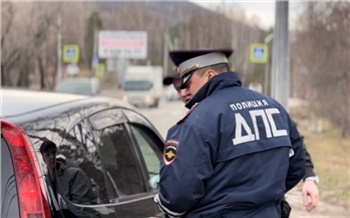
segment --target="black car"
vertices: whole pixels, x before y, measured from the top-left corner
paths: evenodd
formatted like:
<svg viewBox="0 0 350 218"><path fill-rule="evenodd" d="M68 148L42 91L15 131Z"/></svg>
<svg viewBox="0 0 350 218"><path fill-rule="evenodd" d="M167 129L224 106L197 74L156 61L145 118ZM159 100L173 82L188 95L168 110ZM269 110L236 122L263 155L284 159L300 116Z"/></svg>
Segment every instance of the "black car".
<svg viewBox="0 0 350 218"><path fill-rule="evenodd" d="M54 202L50 190L51 186L44 181L48 170L38 149L44 140L52 140L57 146L59 155L64 157L66 163L82 169L89 178L92 186L93 191L97 198L95 203L87 205L68 202L68 209L77 217L119 217L123 218L152 217L162 216L153 201L153 197L157 191L157 182L164 141L154 126L131 106L116 99L100 97L88 97L77 95L30 91L3 89L1 94L2 98L1 139L1 217L29 217L53 217Z"/></svg>

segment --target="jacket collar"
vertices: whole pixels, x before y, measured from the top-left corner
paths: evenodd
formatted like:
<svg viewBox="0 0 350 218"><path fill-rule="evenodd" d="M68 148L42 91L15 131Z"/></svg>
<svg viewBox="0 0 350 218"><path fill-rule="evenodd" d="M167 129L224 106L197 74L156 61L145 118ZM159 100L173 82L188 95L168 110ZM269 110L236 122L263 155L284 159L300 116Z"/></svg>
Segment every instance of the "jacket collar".
<svg viewBox="0 0 350 218"><path fill-rule="evenodd" d="M200 88L196 94L193 97L186 105L186 106L189 110L196 103L200 102L217 91L228 87L239 86L241 86L241 82L240 78L238 74L234 72L224 72L226 73L221 73L215 76Z"/></svg>

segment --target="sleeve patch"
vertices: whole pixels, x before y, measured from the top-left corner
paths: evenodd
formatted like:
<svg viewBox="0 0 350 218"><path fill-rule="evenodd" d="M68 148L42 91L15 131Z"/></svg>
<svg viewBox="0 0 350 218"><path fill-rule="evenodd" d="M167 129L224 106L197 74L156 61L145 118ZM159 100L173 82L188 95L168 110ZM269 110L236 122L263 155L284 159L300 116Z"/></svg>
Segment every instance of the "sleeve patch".
<svg viewBox="0 0 350 218"><path fill-rule="evenodd" d="M165 145L165 147L163 155L163 160L166 165L169 165L175 161L178 148L179 142L175 140L168 140Z"/></svg>

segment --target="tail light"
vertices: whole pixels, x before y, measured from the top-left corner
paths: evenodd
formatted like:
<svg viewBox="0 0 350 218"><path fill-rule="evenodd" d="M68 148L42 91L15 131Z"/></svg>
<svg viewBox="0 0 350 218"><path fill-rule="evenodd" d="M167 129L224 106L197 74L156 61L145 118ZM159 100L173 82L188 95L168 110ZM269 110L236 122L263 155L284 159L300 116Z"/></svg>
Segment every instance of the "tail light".
<svg viewBox="0 0 350 218"><path fill-rule="evenodd" d="M31 144L24 131L19 127L11 123L1 120L1 127L3 136L9 145L10 150L13 160L20 204L20 212L22 218L51 218L51 215L47 198L46 192L39 178L38 172L40 172L38 164L35 160L35 153Z"/></svg>

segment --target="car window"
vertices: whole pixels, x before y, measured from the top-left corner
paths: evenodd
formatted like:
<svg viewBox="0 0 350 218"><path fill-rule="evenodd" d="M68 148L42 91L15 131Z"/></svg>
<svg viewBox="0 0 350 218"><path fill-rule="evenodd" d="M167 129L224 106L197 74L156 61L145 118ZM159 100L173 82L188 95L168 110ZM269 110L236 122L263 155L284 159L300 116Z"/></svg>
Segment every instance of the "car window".
<svg viewBox="0 0 350 218"><path fill-rule="evenodd" d="M155 135L152 131L140 125L136 125L134 124L130 126L134 136L138 144L145 162L148 171L149 177L149 184L152 189L158 189L159 176L160 166L160 162L162 155L162 153L157 144L160 140L156 140Z"/></svg>
<svg viewBox="0 0 350 218"><path fill-rule="evenodd" d="M67 166L77 167L83 171L89 179L90 181L91 188L97 200L89 203L90 204L99 203L108 203L109 199L108 195L109 191L107 188L105 180L105 176L98 149L95 143L92 131L90 124L87 120L82 120L73 127L64 138L64 141L59 145L57 153L65 158L65 162ZM82 204L84 202L73 202Z"/></svg>
<svg viewBox="0 0 350 218"><path fill-rule="evenodd" d="M1 137L1 217L20 217L19 211L19 207L17 191L13 165L10 152L7 144L5 140Z"/></svg>
<svg viewBox="0 0 350 218"><path fill-rule="evenodd" d="M157 136L154 137L157 141L158 139L157 143L158 149L162 151L164 147L164 141L162 137L157 131L156 129L146 118L139 114L134 111L125 109L123 111L127 118L127 119L130 123L143 126Z"/></svg>
<svg viewBox="0 0 350 218"><path fill-rule="evenodd" d="M96 135L97 139L96 139L99 149L102 161L107 175L113 180L113 185L116 189L116 194L115 198L127 196L141 193L145 192L143 185L143 181L141 175L138 165L138 162L133 150L133 146L130 140L126 130L124 124L118 124L116 125L97 130L94 131Z"/></svg>
<svg viewBox="0 0 350 218"><path fill-rule="evenodd" d="M108 109L110 110L105 110L99 113L94 114L89 117L89 121L90 121L94 130L98 130L103 129L107 127L122 123L125 123L127 120L122 110L120 109Z"/></svg>
<svg viewBox="0 0 350 218"><path fill-rule="evenodd" d="M125 82L123 87L125 91L146 91L151 89L153 85L152 85L151 81L143 80L130 80Z"/></svg>

